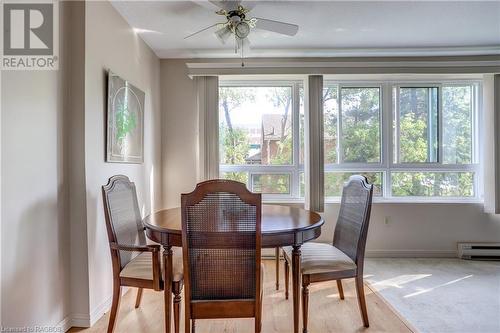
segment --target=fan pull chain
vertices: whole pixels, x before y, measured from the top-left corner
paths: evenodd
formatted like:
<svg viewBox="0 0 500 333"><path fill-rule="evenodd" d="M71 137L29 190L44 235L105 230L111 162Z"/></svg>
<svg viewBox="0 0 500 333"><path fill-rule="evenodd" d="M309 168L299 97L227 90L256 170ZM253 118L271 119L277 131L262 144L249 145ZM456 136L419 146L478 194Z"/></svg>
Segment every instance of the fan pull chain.
<svg viewBox="0 0 500 333"><path fill-rule="evenodd" d="M242 67L246 66L244 64L244 43L242 39L241 44L241 67Z"/></svg>

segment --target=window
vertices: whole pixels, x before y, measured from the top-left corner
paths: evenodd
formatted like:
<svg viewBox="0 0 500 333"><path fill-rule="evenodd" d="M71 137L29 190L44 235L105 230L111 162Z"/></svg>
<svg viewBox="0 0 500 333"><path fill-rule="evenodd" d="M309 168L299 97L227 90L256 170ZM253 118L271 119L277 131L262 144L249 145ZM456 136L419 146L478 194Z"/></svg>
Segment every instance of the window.
<svg viewBox="0 0 500 333"><path fill-rule="evenodd" d="M300 136L299 131L303 131L303 111L299 117L301 99L298 95L303 94L300 82L290 81L273 82L269 81L256 82L252 81L221 81L219 89L219 136L220 174L222 178L237 180L246 184L251 191L262 193L268 198L294 198L299 197L299 181L300 175L303 171L303 151L298 147L304 135Z"/></svg>
<svg viewBox="0 0 500 333"><path fill-rule="evenodd" d="M369 83L348 83L325 81L323 93L324 107L325 197L330 198L340 197L343 183L353 174L364 174L375 186L374 195L395 200L405 197L461 199L478 197L477 131L478 83L474 82L428 83L399 84L391 82Z"/></svg>
<svg viewBox="0 0 500 333"><path fill-rule="evenodd" d="M393 169L399 170L390 172L391 186L389 190L393 197L409 196L418 197L454 197L461 198L478 196L476 182L478 175L477 160L474 156L475 131L477 111L477 84L466 84L457 82L450 84L446 83L429 85L401 85L393 87L393 92L395 103L393 111L394 145L394 162Z"/></svg>
<svg viewBox="0 0 500 333"><path fill-rule="evenodd" d="M374 87L363 88L349 87L340 87L340 100L339 119L340 123L339 142L340 161L348 163L377 163L381 162L380 145L380 88Z"/></svg>
<svg viewBox="0 0 500 333"><path fill-rule="evenodd" d="M440 82L342 82L325 80L323 88L324 116L324 158L325 164L324 191L327 200L339 200L344 182L353 174L363 174L374 186L375 200L400 200L407 198L433 201L475 199L480 198L477 130L480 83L460 81ZM219 89L219 169L221 177L244 182L251 191L263 193L265 199L286 200L303 198L305 193L304 160L304 92L302 81L221 81Z"/></svg>
<svg viewBox="0 0 500 333"><path fill-rule="evenodd" d="M438 88L436 87L400 87L395 89L396 93L397 106L394 113L394 134L395 163L415 163L438 162Z"/></svg>
<svg viewBox="0 0 500 333"><path fill-rule="evenodd" d="M326 197L340 197L344 182L353 174L362 174L367 177L369 181L375 185L374 196L382 196L383 190L384 177L381 171L382 163L382 143L381 136L382 122L381 85L347 85L334 83L326 81L324 85L323 93L324 107L324 149L325 171L324 184Z"/></svg>

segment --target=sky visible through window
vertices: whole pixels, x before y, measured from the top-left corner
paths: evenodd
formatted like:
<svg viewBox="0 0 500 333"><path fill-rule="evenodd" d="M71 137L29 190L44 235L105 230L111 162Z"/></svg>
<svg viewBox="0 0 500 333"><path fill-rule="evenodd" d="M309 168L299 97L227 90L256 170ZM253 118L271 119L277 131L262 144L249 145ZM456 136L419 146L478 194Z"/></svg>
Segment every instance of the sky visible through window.
<svg viewBox="0 0 500 333"><path fill-rule="evenodd" d="M231 87L232 90L244 90L253 95L254 99L249 98L243 99L241 104L232 110L231 119L235 127L260 129L263 114L283 114L283 109L270 102L270 99L276 87ZM287 86L280 89L290 89ZM221 89L225 89L225 87L221 87Z"/></svg>

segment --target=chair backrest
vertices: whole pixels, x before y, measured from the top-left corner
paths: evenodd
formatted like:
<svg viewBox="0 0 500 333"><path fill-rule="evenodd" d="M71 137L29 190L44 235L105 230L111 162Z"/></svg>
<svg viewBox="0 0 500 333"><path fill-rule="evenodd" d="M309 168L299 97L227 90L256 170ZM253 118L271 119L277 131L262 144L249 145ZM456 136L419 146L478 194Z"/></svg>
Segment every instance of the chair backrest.
<svg viewBox="0 0 500 333"><path fill-rule="evenodd" d="M198 300L210 301L227 300L257 300L261 284L260 277L261 245L261 195L249 192L244 184L238 182L226 180L210 180L198 184L193 192L181 195L182 208L182 226L185 293L186 302Z"/></svg>
<svg viewBox="0 0 500 333"><path fill-rule="evenodd" d="M137 198L135 184L129 180L128 176L117 175L110 178L107 185L102 186L102 190L107 231L109 242L128 245L146 245L146 240ZM124 251L117 251L120 265L121 269L139 253Z"/></svg>
<svg viewBox="0 0 500 333"><path fill-rule="evenodd" d="M334 233L333 245L350 257L358 265L358 270L362 271L368 227L370 218L373 189L373 185L369 184L366 178L362 176L355 175L350 177L343 189L339 215Z"/></svg>

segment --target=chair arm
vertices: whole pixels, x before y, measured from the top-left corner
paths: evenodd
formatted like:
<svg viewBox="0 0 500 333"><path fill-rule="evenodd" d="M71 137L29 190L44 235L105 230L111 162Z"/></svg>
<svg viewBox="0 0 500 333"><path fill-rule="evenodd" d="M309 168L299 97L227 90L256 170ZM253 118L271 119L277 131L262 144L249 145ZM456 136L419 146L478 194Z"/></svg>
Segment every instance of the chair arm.
<svg viewBox="0 0 500 333"><path fill-rule="evenodd" d="M111 249L118 250L128 251L147 252L160 252L161 247L157 244L141 245L123 244L119 244L111 241L110 245Z"/></svg>
<svg viewBox="0 0 500 333"><path fill-rule="evenodd" d="M111 249L117 251L123 250L124 251L150 252L152 253L152 261L153 283L153 289L158 291L162 290L161 281L161 263L160 258L161 246L157 244L139 245L123 244L119 244L115 242L111 242L110 245Z"/></svg>

